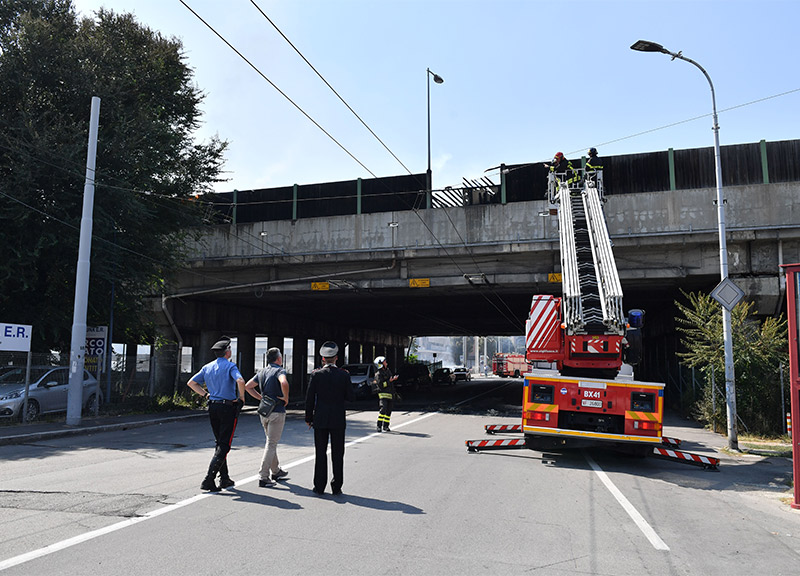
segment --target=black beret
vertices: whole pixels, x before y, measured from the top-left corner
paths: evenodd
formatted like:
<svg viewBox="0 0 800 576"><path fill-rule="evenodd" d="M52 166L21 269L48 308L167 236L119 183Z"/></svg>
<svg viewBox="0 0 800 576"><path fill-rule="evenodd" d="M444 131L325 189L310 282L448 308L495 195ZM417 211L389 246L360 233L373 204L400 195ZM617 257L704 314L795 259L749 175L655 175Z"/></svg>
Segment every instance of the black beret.
<svg viewBox="0 0 800 576"><path fill-rule="evenodd" d="M227 350L230 346L231 341L230 338L224 337L216 342L211 348L211 350Z"/></svg>

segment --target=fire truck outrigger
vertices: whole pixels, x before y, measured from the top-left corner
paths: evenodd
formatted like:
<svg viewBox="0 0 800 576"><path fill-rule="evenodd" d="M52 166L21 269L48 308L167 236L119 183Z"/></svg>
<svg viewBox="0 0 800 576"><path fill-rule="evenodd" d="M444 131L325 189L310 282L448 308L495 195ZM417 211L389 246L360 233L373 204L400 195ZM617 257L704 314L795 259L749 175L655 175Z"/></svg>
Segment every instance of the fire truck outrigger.
<svg viewBox="0 0 800 576"><path fill-rule="evenodd" d="M470 452L492 449L525 448L542 450L603 444L642 456L652 455L712 468L718 466L718 459L681 452L673 448L681 441L663 437L664 384L633 380L633 373L620 373L624 365L635 366L640 360L644 311L631 309L626 318L623 312L621 286L603 211L604 197L602 171L584 173L576 168L570 178L550 172L547 195L553 212L557 212L561 247L562 296L534 295L526 325L526 357L529 362L547 362L556 365L556 370L533 369L524 375L521 425L507 426L487 425L486 433L509 432L523 433L524 439L514 438L465 442Z"/></svg>

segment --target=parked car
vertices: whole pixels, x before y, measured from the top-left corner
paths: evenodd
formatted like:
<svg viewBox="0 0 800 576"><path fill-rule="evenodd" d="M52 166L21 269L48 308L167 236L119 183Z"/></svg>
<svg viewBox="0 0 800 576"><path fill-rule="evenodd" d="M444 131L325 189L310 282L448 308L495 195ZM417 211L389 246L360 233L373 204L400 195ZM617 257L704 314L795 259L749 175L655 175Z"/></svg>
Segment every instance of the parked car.
<svg viewBox="0 0 800 576"><path fill-rule="evenodd" d="M376 372L376 368L374 364L347 364L341 368L349 372L351 381L356 398L367 398L377 394L377 391L373 389L372 385Z"/></svg>
<svg viewBox="0 0 800 576"><path fill-rule="evenodd" d="M35 366L30 368L30 380L28 396L27 417L28 421L34 420L41 414L66 411L69 385L69 371L68 367ZM22 409L24 402L26 367L22 366L0 373L0 417L22 419ZM96 390L102 402L102 394L98 387L96 378L84 369L82 404L86 412L93 407Z"/></svg>
<svg viewBox="0 0 800 576"><path fill-rule="evenodd" d="M408 363L402 365L398 371L398 378L395 384L398 387L403 387L415 390L421 387L429 387L432 383L431 375L426 364L414 364Z"/></svg>
<svg viewBox="0 0 800 576"><path fill-rule="evenodd" d="M458 381L460 380L469 381L471 380L471 372L465 367L457 367L453 369L455 376L455 380Z"/></svg>
<svg viewBox="0 0 800 576"><path fill-rule="evenodd" d="M444 385L451 385L455 383L456 378L455 374L451 368L443 367L435 370L432 376L432 381L433 385L441 384Z"/></svg>

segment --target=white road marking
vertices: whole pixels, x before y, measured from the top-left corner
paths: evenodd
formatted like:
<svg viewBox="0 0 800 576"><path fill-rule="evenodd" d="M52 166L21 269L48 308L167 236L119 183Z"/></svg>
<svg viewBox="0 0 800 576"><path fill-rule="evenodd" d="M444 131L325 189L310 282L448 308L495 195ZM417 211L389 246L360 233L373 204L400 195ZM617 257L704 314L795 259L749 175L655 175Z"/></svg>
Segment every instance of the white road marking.
<svg viewBox="0 0 800 576"><path fill-rule="evenodd" d="M4 560L0 561L0 571L37 559L73 546L122 529L176 510L207 498L213 495L212 493L202 493L187 499L150 512L142 516L132 518L80 535ZM437 412L430 412L416 418L395 426L398 429L415 423L437 414ZM295 460L284 466L288 469L314 460L315 456L311 455ZM346 443L346 447L362 442L379 434L375 432ZM238 487L259 480L258 474L236 482Z"/></svg>
<svg viewBox="0 0 800 576"><path fill-rule="evenodd" d="M210 493L197 495L182 501L153 511L143 516L132 518L80 535L41 548L0 562L0 571L7 569L70 547L139 523L183 507L208 497Z"/></svg>
<svg viewBox="0 0 800 576"><path fill-rule="evenodd" d="M602 469L594 461L588 454L584 453L586 460L606 487L616 499L649 541L655 549L669 551L670 549L667 544L663 541L649 524L616 486Z"/></svg>
<svg viewBox="0 0 800 576"><path fill-rule="evenodd" d="M142 516L129 519L55 543L33 551L0 561L0 571L34 560L73 546L165 514L212 496L212 493L203 493L187 499L150 512ZM418 417L394 426L396 430L413 424L438 414L438 412L428 412ZM285 465L286 470L314 460L315 456L312 454ZM346 443L346 447L362 442L380 434L375 432ZM236 482L238 487L259 480L258 474ZM484 394L479 395L459 403L457 405L463 404Z"/></svg>

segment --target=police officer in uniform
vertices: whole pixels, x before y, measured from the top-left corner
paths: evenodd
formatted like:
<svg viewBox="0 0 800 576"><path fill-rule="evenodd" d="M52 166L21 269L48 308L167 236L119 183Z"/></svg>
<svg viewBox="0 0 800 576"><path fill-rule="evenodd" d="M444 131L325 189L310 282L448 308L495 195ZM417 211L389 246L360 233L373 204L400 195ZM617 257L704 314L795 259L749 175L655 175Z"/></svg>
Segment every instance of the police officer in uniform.
<svg viewBox="0 0 800 576"><path fill-rule="evenodd" d="M390 432L390 419L396 392L394 384L398 377L397 375L393 375L388 366L388 362L384 356L379 356L374 359L374 363L378 369L375 379L378 389L378 394L380 405L380 409L377 424L377 432L381 431Z"/></svg>
<svg viewBox="0 0 800 576"><path fill-rule="evenodd" d="M211 425L216 441L215 450L206 476L201 485L201 489L214 492L233 486L235 482L229 476L226 457L230 449L236 426L239 412L244 402L245 382L237 366L229 360L231 356L230 338L224 337L210 347L217 358L205 366L186 383L196 393L208 399L208 411ZM220 485L216 484L216 475L220 474Z"/></svg>
<svg viewBox="0 0 800 576"><path fill-rule="evenodd" d="M354 397L350 378L347 372L338 368L336 364L338 356L338 346L333 341L325 341L320 350L324 366L312 372L306 397L305 420L309 427L314 427L315 461L313 484L313 492L322 495L327 484L328 469L326 452L330 439L332 468L331 488L334 495L342 494L346 420L345 401L352 401Z"/></svg>

